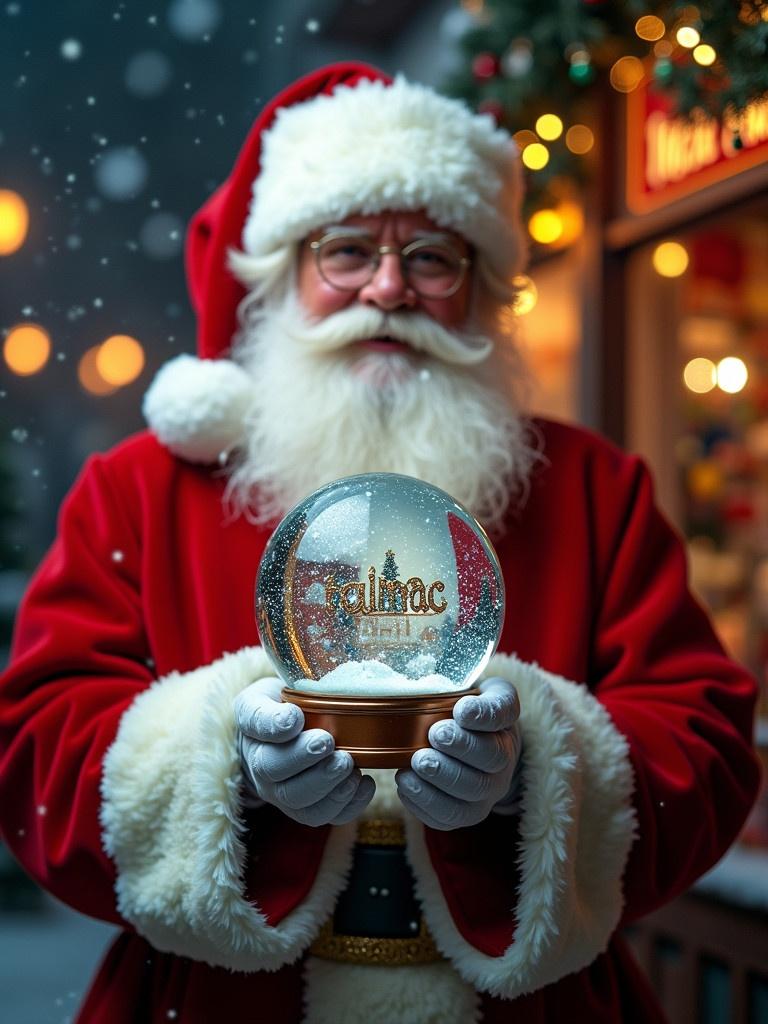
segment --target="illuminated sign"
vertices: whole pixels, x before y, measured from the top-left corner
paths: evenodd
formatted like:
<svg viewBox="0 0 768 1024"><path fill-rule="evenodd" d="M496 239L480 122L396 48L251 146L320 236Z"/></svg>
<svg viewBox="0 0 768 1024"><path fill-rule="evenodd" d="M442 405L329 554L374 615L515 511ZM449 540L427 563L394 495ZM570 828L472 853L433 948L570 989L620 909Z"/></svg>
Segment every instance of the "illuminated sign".
<svg viewBox="0 0 768 1024"><path fill-rule="evenodd" d="M673 116L669 99L649 90L648 85L644 84L627 96L626 204L633 213L640 214L654 210L768 160L768 95L753 102L738 115L728 115L721 121L701 114L690 119Z"/></svg>

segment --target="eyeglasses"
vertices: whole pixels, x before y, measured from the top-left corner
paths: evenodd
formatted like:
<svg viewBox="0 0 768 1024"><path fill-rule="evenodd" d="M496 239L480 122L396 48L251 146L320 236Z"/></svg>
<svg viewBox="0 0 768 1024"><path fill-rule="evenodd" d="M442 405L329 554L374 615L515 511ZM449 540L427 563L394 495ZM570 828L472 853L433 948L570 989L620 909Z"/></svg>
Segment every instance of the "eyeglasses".
<svg viewBox="0 0 768 1024"><path fill-rule="evenodd" d="M340 232L332 232L310 243L320 275L330 286L343 291L356 291L366 286L373 278L381 263L382 256L392 253L399 256L402 273L409 286L421 297L441 298L453 295L461 286L471 262L469 257L459 255L443 239L420 238L404 246L380 246L372 239L364 235L353 235Z"/></svg>

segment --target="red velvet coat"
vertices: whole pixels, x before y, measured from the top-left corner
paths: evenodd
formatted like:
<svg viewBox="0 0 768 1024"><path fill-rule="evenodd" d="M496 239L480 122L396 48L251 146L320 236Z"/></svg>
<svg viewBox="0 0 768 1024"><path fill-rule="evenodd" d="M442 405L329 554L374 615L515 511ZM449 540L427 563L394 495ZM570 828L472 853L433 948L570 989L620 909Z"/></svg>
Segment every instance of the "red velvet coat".
<svg viewBox="0 0 768 1024"><path fill-rule="evenodd" d="M0 688L0 815L4 840L33 877L67 904L124 927L103 965L78 1020L91 1024L166 1021L169 1008L184 1022L300 1017L300 964L267 957L268 970L232 971L203 962L213 956L158 951L141 934L144 909L124 917L149 889L141 874L154 852L132 859L130 792L152 768L154 737L125 738L137 776L115 761L114 782L102 783L103 763L126 710L159 678L158 687L198 686L195 670L258 642L253 612L253 585L268 532L242 520L224 521L221 472L183 462L144 433L90 461L62 507L59 536L37 573L19 612L11 665ZM680 893L719 858L737 834L755 794L758 770L749 746L755 682L723 654L704 613L688 591L681 543L654 506L648 474L642 465L586 431L540 421L546 461L536 472L524 510L510 515L506 536L497 546L506 582L507 610L501 649L569 681L551 691L561 697L567 687L608 713L607 725L625 746L635 780L629 815L610 828L636 835L623 868L623 901L610 919L630 922ZM611 925L592 963L510 1002L487 993L505 989L493 981L493 966L517 941L519 887L527 834L517 817L492 816L476 827L441 833L410 823L426 854L418 869L433 873L436 886L423 882L424 901L442 900L453 925L433 913L432 932L457 963L459 948L479 951L490 966L483 1007L485 1021L645 1021L658 1019L650 994ZM244 817L244 899L260 907L267 936L307 899L314 884L332 828L304 828L267 806ZM577 790L564 829L581 815L600 815L605 795L580 770L576 753L564 768ZM158 744L191 742L170 719L155 723ZM135 814L156 813L159 831L166 798L147 812L151 794L137 799ZM585 864L590 884L600 886L600 861ZM170 779L176 762L170 755L158 780ZM164 929L186 897L182 895L162 919ZM154 945L187 949L163 937ZM527 801L543 799L531 782ZM558 928L565 944L568 929L562 916Z"/></svg>

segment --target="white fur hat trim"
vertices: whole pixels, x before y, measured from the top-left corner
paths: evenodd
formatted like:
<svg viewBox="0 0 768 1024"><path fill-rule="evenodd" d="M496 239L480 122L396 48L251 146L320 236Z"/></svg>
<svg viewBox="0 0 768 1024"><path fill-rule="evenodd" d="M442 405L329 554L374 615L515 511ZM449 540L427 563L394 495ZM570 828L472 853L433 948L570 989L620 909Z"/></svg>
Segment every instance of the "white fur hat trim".
<svg viewBox="0 0 768 1024"><path fill-rule="evenodd" d="M353 87L341 85L334 92L279 110L273 125L263 134L261 170L253 186L253 198L243 233L243 248L252 255L263 255L328 223L338 222L353 213L372 214L388 209L425 210L434 221L463 235L485 255L496 272L505 277L521 269L526 250L518 216L522 185L517 149L507 132L497 127L491 116L473 114L462 102L442 96L430 88L398 77L392 85L364 79Z"/></svg>
<svg viewBox="0 0 768 1024"><path fill-rule="evenodd" d="M184 353L171 360L160 369L144 397L143 412L148 425L159 441L176 455L191 462L205 464L220 462L243 440L244 420L253 389L253 381L243 369L229 359L203 360Z"/></svg>

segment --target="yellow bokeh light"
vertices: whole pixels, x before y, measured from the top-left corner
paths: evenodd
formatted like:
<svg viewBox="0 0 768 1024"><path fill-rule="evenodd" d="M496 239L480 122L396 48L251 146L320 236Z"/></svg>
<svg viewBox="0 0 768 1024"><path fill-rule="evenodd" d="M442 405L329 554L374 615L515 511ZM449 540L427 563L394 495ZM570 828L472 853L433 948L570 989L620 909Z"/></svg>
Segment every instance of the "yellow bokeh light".
<svg viewBox="0 0 768 1024"><path fill-rule="evenodd" d="M563 233L563 222L559 214L554 209L543 209L533 214L528 223L529 233L534 240L542 244L551 244L559 240Z"/></svg>
<svg viewBox="0 0 768 1024"><path fill-rule="evenodd" d="M686 365L683 372L683 379L687 388L694 393L703 394L713 390L717 384L717 376L716 367L713 361L707 358L700 357L690 360Z"/></svg>
<svg viewBox="0 0 768 1024"><path fill-rule="evenodd" d="M97 396L104 396L112 394L118 389L106 381L101 375L97 366L97 358L100 346L94 346L86 351L81 358L78 365L78 378L82 387L91 394Z"/></svg>
<svg viewBox="0 0 768 1024"><path fill-rule="evenodd" d="M562 227L561 233L557 241L559 245L564 246L572 244L583 233L584 225L584 216L582 207L577 202L563 201L556 208L556 212L560 219Z"/></svg>
<svg viewBox="0 0 768 1024"><path fill-rule="evenodd" d="M698 45L700 41L700 34L694 27L685 25L679 28L676 33L676 38L679 45L688 49L692 49Z"/></svg>
<svg viewBox="0 0 768 1024"><path fill-rule="evenodd" d="M522 154L522 160L525 166L532 170L538 170L543 168L549 162L549 152L546 146L540 143L533 143L525 147Z"/></svg>
<svg viewBox="0 0 768 1024"><path fill-rule="evenodd" d="M694 60L699 64L703 66L709 66L713 64L717 57L715 49L711 46L707 44L699 44L693 51Z"/></svg>
<svg viewBox="0 0 768 1024"><path fill-rule="evenodd" d="M48 361L51 351L51 344L49 335L42 327L31 323L24 323L13 327L6 337L3 348L3 353L5 361L11 371L20 376L30 376L40 371Z"/></svg>
<svg viewBox="0 0 768 1024"><path fill-rule="evenodd" d="M594 144L594 135L590 128L585 125L577 124L570 127L566 133L565 139L567 148L572 152L579 155L583 155L591 150Z"/></svg>
<svg viewBox="0 0 768 1024"><path fill-rule="evenodd" d="M718 387L726 393L734 394L740 392L745 386L748 380L748 370L743 360L737 357L726 357L718 362L716 370Z"/></svg>
<svg viewBox="0 0 768 1024"><path fill-rule="evenodd" d="M15 192L8 190L0 190L0 255L10 255L19 249L23 243L27 235L29 219L28 208L22 197Z"/></svg>
<svg viewBox="0 0 768 1024"><path fill-rule="evenodd" d="M613 88L620 92L629 93L638 87L644 76L644 66L638 58L633 56L625 56L618 59L610 69L610 81Z"/></svg>
<svg viewBox="0 0 768 1024"><path fill-rule="evenodd" d="M635 25L635 32L641 38L647 41L655 41L661 39L665 32L665 26L663 21L658 17L651 15L640 17Z"/></svg>
<svg viewBox="0 0 768 1024"><path fill-rule="evenodd" d="M530 312L536 306L538 299L538 290L533 280L527 275L521 274L515 276L512 280L512 285L515 291L513 303L513 313L517 316L521 316Z"/></svg>
<svg viewBox="0 0 768 1024"><path fill-rule="evenodd" d="M143 348L137 340L127 335L114 335L105 340L99 348L96 360L97 369L100 375L108 384L119 387L129 384L139 376L144 367L145 359Z"/></svg>
<svg viewBox="0 0 768 1024"><path fill-rule="evenodd" d="M688 252L682 244L672 241L668 241L659 244L655 249L652 257L653 267L661 276L673 278L682 275L688 267L689 259Z"/></svg>
<svg viewBox="0 0 768 1024"><path fill-rule="evenodd" d="M535 127L537 134L543 139L547 141L553 141L560 137L563 131L563 123L560 117L554 114L544 114L537 119Z"/></svg>

